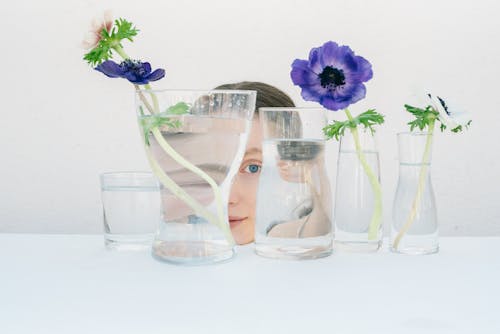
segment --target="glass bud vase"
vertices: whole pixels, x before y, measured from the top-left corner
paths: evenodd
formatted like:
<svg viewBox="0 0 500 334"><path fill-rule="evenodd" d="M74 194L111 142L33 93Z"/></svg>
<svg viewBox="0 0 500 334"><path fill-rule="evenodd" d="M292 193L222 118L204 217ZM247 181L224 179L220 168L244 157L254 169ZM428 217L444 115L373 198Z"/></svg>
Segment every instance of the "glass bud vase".
<svg viewBox="0 0 500 334"><path fill-rule="evenodd" d="M153 245L152 253L155 258L176 264L205 264L229 260L234 254L234 241L229 226L227 209L229 193L232 179L239 169L246 145L255 108L256 93L252 91L179 91L163 90L159 91L137 90L136 101L139 124L147 157L153 171L161 183L162 217Z"/></svg>
<svg viewBox="0 0 500 334"><path fill-rule="evenodd" d="M297 259L307 259L323 257L331 254L333 236L331 218L331 200L330 187L325 166L325 141L322 129L327 123L324 109L288 108L259 108L259 116L263 132L263 160L257 194L255 240L255 250L258 255L274 258Z"/></svg>
<svg viewBox="0 0 500 334"><path fill-rule="evenodd" d="M431 165L432 135L424 132L414 133L406 132L397 134L399 154L399 177L393 205L391 232L391 251L408 254L429 254L438 252L438 225L435 198L431 181Z"/></svg>
<svg viewBox="0 0 500 334"><path fill-rule="evenodd" d="M379 154L374 136L371 132L355 128L346 132L340 139L337 167L334 219L336 233L335 240L335 246L342 250L357 252L368 252L377 251L382 245L382 198L380 182Z"/></svg>

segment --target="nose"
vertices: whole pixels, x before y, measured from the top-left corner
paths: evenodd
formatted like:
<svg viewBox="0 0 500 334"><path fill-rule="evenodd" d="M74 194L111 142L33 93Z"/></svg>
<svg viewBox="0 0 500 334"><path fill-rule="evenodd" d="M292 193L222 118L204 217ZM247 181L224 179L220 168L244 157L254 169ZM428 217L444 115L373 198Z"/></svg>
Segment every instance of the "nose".
<svg viewBox="0 0 500 334"><path fill-rule="evenodd" d="M235 176L230 190L229 199L229 205L234 205L238 204L241 198L241 194L242 188L241 183L238 177L239 176Z"/></svg>

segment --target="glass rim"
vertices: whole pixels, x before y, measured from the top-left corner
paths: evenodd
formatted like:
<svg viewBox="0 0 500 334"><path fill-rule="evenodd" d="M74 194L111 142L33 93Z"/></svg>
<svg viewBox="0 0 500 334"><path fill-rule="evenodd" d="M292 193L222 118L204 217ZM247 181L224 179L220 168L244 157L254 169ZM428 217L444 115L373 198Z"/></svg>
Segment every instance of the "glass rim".
<svg viewBox="0 0 500 334"><path fill-rule="evenodd" d="M214 92L218 93L229 94L252 95L256 95L258 91L254 90L240 90L220 89L142 89L139 91L135 90L135 94L144 93L160 93L164 92L177 93L196 93L205 94Z"/></svg>
<svg viewBox="0 0 500 334"><path fill-rule="evenodd" d="M420 131L416 132L410 131L405 131L403 132L399 132L398 131L397 136L407 135L414 136L425 136L429 135L429 132L427 131ZM430 135L433 136L433 134Z"/></svg>
<svg viewBox="0 0 500 334"><path fill-rule="evenodd" d="M259 107L261 108L257 108L259 112L262 111L303 111L307 110L314 111L326 111L326 109L325 108L317 107Z"/></svg>

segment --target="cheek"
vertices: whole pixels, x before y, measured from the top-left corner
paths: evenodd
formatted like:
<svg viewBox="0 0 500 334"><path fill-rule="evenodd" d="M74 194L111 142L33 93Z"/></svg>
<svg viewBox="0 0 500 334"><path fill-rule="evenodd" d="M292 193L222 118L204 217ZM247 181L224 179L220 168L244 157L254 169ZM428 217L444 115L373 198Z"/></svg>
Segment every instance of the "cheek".
<svg viewBox="0 0 500 334"><path fill-rule="evenodd" d="M254 175L250 176L247 176L246 185L245 190L246 188L246 203L249 207L249 211L251 211L251 216L255 216L256 203L257 197L258 184L259 180L259 175Z"/></svg>

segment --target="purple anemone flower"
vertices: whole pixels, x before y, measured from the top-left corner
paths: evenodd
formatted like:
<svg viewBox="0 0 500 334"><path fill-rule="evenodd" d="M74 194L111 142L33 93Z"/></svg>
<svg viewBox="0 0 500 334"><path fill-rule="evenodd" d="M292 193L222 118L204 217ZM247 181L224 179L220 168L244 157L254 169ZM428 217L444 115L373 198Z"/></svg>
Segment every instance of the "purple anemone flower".
<svg viewBox="0 0 500 334"><path fill-rule="evenodd" d="M300 86L302 90L300 95L307 101L313 101L318 102L327 109L337 111L335 110L343 109L356 102L364 98L366 94L366 88L363 83L371 79L373 75L371 64L364 58L360 56L356 56L352 50L347 46L340 46L332 40L317 48L313 48L310 52L308 60L297 59L292 63L291 78L294 84Z"/></svg>
<svg viewBox="0 0 500 334"><path fill-rule="evenodd" d="M114 78L120 77L128 80L133 83L138 85L147 84L151 81L159 80L165 76L165 69L157 69L151 73L151 63L128 59L118 64L110 60L105 61L95 67L95 69L109 77Z"/></svg>

